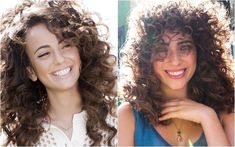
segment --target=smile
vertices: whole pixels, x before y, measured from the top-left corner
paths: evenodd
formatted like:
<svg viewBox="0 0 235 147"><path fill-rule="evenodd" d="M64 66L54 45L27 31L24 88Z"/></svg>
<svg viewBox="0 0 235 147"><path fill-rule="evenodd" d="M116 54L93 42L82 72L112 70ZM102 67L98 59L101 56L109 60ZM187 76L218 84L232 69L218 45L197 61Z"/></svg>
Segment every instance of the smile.
<svg viewBox="0 0 235 147"><path fill-rule="evenodd" d="M67 67L67 68L60 70L57 71L53 73L55 76L64 76L68 74L71 70L71 67Z"/></svg>
<svg viewBox="0 0 235 147"><path fill-rule="evenodd" d="M186 67L185 69L177 70L165 70L165 71L170 78L174 79L178 79L182 78L185 74L186 70Z"/></svg>

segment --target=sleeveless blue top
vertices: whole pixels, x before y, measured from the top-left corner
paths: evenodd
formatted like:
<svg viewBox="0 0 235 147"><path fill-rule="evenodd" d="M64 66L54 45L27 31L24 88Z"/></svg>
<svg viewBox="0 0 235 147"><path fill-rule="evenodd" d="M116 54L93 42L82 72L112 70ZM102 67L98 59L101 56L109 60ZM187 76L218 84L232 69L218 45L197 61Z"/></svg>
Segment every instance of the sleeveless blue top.
<svg viewBox="0 0 235 147"><path fill-rule="evenodd" d="M134 141L134 145L137 146L171 146L170 144L165 141L155 129L142 114L133 108L132 110L134 114L135 118L135 126ZM198 140L192 145L194 146L207 146L207 144L204 133L202 133L202 134Z"/></svg>

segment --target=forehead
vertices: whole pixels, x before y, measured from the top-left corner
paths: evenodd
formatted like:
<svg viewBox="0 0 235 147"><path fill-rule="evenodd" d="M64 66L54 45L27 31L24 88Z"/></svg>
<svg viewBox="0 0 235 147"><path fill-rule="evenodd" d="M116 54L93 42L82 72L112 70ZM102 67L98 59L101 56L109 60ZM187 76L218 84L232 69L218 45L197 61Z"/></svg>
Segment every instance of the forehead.
<svg viewBox="0 0 235 147"><path fill-rule="evenodd" d="M55 41L56 43L57 41L57 40L56 36L49 31L45 24L38 24L29 29L27 33L26 34L26 39L25 37L26 45L29 48L36 49L38 46L46 44L49 44Z"/></svg>
<svg viewBox="0 0 235 147"><path fill-rule="evenodd" d="M171 32L173 31L169 32L171 31L165 31L162 37L162 41L163 39L164 43L169 44L173 41L179 42L178 41L188 40L192 41L192 36L188 34L187 34L177 31Z"/></svg>

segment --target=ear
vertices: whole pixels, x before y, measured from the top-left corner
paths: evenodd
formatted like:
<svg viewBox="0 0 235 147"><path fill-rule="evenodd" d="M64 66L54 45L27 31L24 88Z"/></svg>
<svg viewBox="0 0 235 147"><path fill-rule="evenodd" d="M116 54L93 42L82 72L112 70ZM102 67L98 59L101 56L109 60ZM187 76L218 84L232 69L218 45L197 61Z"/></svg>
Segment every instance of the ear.
<svg viewBox="0 0 235 147"><path fill-rule="evenodd" d="M27 68L29 78L33 81L35 81L33 82L37 81L37 75L35 73L34 69L31 67L27 67L26 70Z"/></svg>

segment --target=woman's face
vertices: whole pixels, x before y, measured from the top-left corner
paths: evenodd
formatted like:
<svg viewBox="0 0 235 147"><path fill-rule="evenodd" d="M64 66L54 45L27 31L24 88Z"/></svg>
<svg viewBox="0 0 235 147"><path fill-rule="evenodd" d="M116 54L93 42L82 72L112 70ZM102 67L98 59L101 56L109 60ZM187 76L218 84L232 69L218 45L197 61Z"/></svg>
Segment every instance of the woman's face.
<svg viewBox="0 0 235 147"><path fill-rule="evenodd" d="M186 89L189 81L192 77L196 69L196 49L191 36L186 34L184 35L181 33L177 32L171 33L173 32L165 32L162 38L162 43L159 44L159 48L158 46L155 50L156 53L153 56L153 68L156 75L160 80L161 82L161 88L164 90L177 90Z"/></svg>
<svg viewBox="0 0 235 147"><path fill-rule="evenodd" d="M65 90L70 88L74 88L74 86L77 86L78 79L80 75L80 70L81 62L78 48L65 41L58 40L56 36L50 32L44 24L38 24L29 29L26 35L26 52L29 58L33 68L31 70L31 79L35 81L36 79L32 77L36 77L43 83L47 90Z"/></svg>

